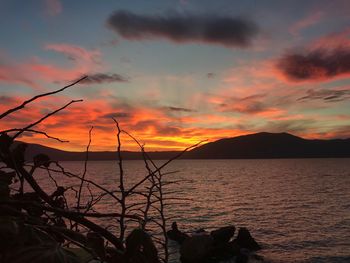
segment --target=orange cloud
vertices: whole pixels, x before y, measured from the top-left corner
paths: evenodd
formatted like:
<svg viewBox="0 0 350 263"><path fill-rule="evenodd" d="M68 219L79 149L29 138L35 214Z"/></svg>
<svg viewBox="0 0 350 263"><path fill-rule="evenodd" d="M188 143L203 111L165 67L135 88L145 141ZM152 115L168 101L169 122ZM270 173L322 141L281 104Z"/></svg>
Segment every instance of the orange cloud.
<svg viewBox="0 0 350 263"><path fill-rule="evenodd" d="M57 114L38 125L36 129L47 132L49 135L70 141L70 144L64 143L64 144L51 140L45 138L41 135L28 133L19 139L32 143L37 143L68 150L79 151L83 151L87 141L88 131L91 126L94 126L92 150L114 150L116 145L116 128L111 117L116 117L120 123L121 127L132 134L142 142L146 144L148 150L179 150L206 139L213 140L225 137L230 137L248 132L242 130L223 128L203 128L196 126L199 124L173 117L166 113L162 107L154 108L142 106L126 106L121 102L115 101L111 102L104 99L96 99L72 105L64 111ZM0 121L0 129L4 130L15 127L18 128L24 127L29 124L40 118L49 112L59 107L64 103L70 100L63 96L54 96L42 101L38 101L34 104L30 105L22 110L8 116ZM13 99L2 97L1 100L7 103L2 104L1 111L3 111L18 104L23 99L17 98ZM138 150L138 146L128 136L123 136L123 148L129 150ZM220 120L220 117L210 116L207 115L203 120L207 117L207 124ZM202 125L206 123L204 120Z"/></svg>

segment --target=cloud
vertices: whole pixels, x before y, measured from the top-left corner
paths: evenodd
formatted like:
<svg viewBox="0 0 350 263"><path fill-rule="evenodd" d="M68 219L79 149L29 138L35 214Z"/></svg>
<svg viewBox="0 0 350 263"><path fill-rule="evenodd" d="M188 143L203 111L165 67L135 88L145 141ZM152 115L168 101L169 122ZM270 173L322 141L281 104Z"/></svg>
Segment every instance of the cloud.
<svg viewBox="0 0 350 263"><path fill-rule="evenodd" d="M316 82L329 80L346 75L350 75L350 47L339 47L330 49L320 48L309 51L299 52L290 52L279 58L276 64L277 69L290 81L296 82L307 81L316 81Z"/></svg>
<svg viewBox="0 0 350 263"><path fill-rule="evenodd" d="M55 16L61 13L62 11L62 5L60 1L58 0L44 0L45 6L45 10L47 14L51 16Z"/></svg>
<svg viewBox="0 0 350 263"><path fill-rule="evenodd" d="M175 107L169 106L170 107L165 107L163 108L169 111L176 112L195 112L195 110L186 108L179 107Z"/></svg>
<svg viewBox="0 0 350 263"><path fill-rule="evenodd" d="M111 119L112 118L117 118L115 119L122 118L130 118L131 116L131 114L127 112L111 112L113 113L108 113L101 116L103 118Z"/></svg>
<svg viewBox="0 0 350 263"><path fill-rule="evenodd" d="M109 74L101 73L98 73L94 74L88 75L88 77L82 81L81 82L81 83L88 84L99 84L117 82L128 82L128 79L118 74Z"/></svg>
<svg viewBox="0 0 350 263"><path fill-rule="evenodd" d="M211 72L210 72L208 73L207 74L207 78L210 79L215 78L216 74Z"/></svg>
<svg viewBox="0 0 350 263"><path fill-rule="evenodd" d="M67 81L71 81L91 72L101 71L102 66L100 62L101 54L99 50L89 50L76 45L64 44L48 44L44 46L44 49L64 54L70 61L69 65L63 65L53 64L36 57L22 61L17 61L6 56L0 56L0 83L29 86L35 89L42 89L41 83L67 83ZM111 75L109 80L117 79L117 76Z"/></svg>
<svg viewBox="0 0 350 263"><path fill-rule="evenodd" d="M272 132L289 132L298 135L303 135L309 133L317 123L317 121L313 119L309 118L302 118L304 119L288 120L280 120L276 121L272 120L272 121L266 123L264 127L262 127L262 130L264 130Z"/></svg>
<svg viewBox="0 0 350 263"><path fill-rule="evenodd" d="M96 49L92 50L88 50L80 46L70 44L62 43L56 43L54 44L47 44L43 47L47 50L49 50L64 54L69 59L73 61L79 61L83 60L86 62L99 64L100 62L101 53L100 51Z"/></svg>
<svg viewBox="0 0 350 263"><path fill-rule="evenodd" d="M318 39L317 39L311 43L311 48L317 49L319 48L323 48L327 47L328 48L332 48L345 47L350 48L350 27L348 27L340 31L331 33L324 36Z"/></svg>
<svg viewBox="0 0 350 263"><path fill-rule="evenodd" d="M219 105L219 107L220 111L227 112L237 112L242 113L255 114L265 110L267 106L260 100L264 99L266 96L266 94L256 94L249 96L240 98L236 97L234 97L224 98Z"/></svg>
<svg viewBox="0 0 350 263"><path fill-rule="evenodd" d="M309 89L306 93L306 95L298 99L299 101L312 100L323 100L327 102L335 102L342 101L350 99L350 89L327 90L319 90Z"/></svg>
<svg viewBox="0 0 350 263"><path fill-rule="evenodd" d="M29 76L23 66L12 63L8 61L8 62L4 63L0 63L0 83L4 83L11 84L29 86L36 89L38 88L38 86L35 82L32 77Z"/></svg>
<svg viewBox="0 0 350 263"><path fill-rule="evenodd" d="M320 22L320 21L324 15L324 13L320 11L313 13L298 21L289 28L289 31L292 35L297 36L301 30L302 31L304 29L314 25Z"/></svg>
<svg viewBox="0 0 350 263"><path fill-rule="evenodd" d="M175 14L167 16L155 16L140 15L125 11L116 11L107 19L107 26L118 33L122 37L129 40L158 39L159 38L166 39L178 43L194 42L199 43L217 44L227 47L246 47L250 45L252 40L257 34L259 30L257 26L254 22L241 18L237 18L209 15L185 15Z"/></svg>

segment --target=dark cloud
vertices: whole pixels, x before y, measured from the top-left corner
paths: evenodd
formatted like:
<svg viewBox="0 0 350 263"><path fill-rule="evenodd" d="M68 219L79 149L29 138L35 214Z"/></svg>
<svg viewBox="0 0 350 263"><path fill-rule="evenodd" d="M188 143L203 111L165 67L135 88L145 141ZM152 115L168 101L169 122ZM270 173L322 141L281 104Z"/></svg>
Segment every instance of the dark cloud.
<svg viewBox="0 0 350 263"><path fill-rule="evenodd" d="M217 75L215 73L209 72L211 73L207 73L207 78L211 79L215 77Z"/></svg>
<svg viewBox="0 0 350 263"><path fill-rule="evenodd" d="M176 112L195 112L195 110L189 109L188 108L176 107L168 106L170 107L165 107L163 108L169 111Z"/></svg>
<svg viewBox="0 0 350 263"><path fill-rule="evenodd" d="M342 101L350 99L350 89L332 90L317 90L311 89L306 92L306 95L298 99L299 101L308 100L323 100L329 102L335 102Z"/></svg>
<svg viewBox="0 0 350 263"><path fill-rule="evenodd" d="M98 74L94 74L88 75L88 77L79 83L90 84L99 84L117 82L128 82L128 79L118 74L114 74L96 73Z"/></svg>
<svg viewBox="0 0 350 263"><path fill-rule="evenodd" d="M118 119L119 118L130 118L131 116L131 114L127 112L114 112L116 113L111 113L105 114L100 117L104 118L108 118L109 119L114 118Z"/></svg>
<svg viewBox="0 0 350 263"><path fill-rule="evenodd" d="M249 46L252 40L258 34L258 27L254 22L241 18L235 18L210 15L184 15L176 14L165 16L155 16L140 15L125 11L116 11L107 19L107 26L114 30L121 36L127 39L134 40L164 38L178 43L189 42L202 42L223 45L229 47L245 47Z"/></svg>
<svg viewBox="0 0 350 263"><path fill-rule="evenodd" d="M7 96L0 96L0 104L6 105L7 104L13 104L17 102L18 102L15 98Z"/></svg>
<svg viewBox="0 0 350 263"><path fill-rule="evenodd" d="M271 132L284 132L297 133L295 134L309 132L312 127L314 127L317 122L315 119L309 119L305 118L305 119L292 120L288 120L270 121L263 127L260 127L261 130L265 130Z"/></svg>
<svg viewBox="0 0 350 263"><path fill-rule="evenodd" d="M140 131L151 129L153 130L155 134L160 134L163 136L173 136L181 134L181 129L180 129L169 124L166 124L154 119L150 119L148 120L140 121L133 125L131 125L131 130Z"/></svg>
<svg viewBox="0 0 350 263"><path fill-rule="evenodd" d="M290 80L295 81L318 81L327 80L345 74L350 74L350 48L343 47L345 48L327 49L320 48L312 51L304 52L291 52L286 54L279 59L276 65L279 70Z"/></svg>
<svg viewBox="0 0 350 263"><path fill-rule="evenodd" d="M266 96L266 94L255 94L253 95L241 98L234 97L228 98L224 101L226 102L219 105L219 110L225 112L235 112L251 114L256 114L262 112L263 112L269 109L269 106L262 102Z"/></svg>

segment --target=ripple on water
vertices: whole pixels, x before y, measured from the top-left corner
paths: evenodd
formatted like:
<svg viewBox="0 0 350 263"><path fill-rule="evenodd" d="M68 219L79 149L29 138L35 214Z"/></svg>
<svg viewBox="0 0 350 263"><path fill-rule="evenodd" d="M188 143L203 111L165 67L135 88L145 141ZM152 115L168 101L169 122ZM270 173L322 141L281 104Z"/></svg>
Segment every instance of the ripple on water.
<svg viewBox="0 0 350 263"><path fill-rule="evenodd" d="M168 179L183 180L183 183L173 185L173 190L178 191L178 195L189 200L177 203L169 207L168 214L175 217L179 227L188 230L193 230L203 228L210 230L224 225L233 224L238 228L244 226L249 228L252 234L265 248L260 252L268 261L285 263L292 262L350 262L350 159L286 159L282 160L182 160L176 161L168 167L168 171L181 170L177 173L168 175ZM117 170L114 162L89 162L87 176L109 189L115 189L117 180ZM145 174L143 161L125 161L126 177L129 184L138 180ZM107 199L97 207L100 211L105 210L115 211L116 207L111 199ZM76 162L66 162L62 164L69 170L76 171L82 171L84 163ZM41 179L41 183L53 189L54 185L45 179ZM57 178L61 185L71 184L64 178ZM171 242L170 250L174 252L178 251L178 246ZM176 254L171 263L178 262ZM38 175L39 180L45 175Z"/></svg>

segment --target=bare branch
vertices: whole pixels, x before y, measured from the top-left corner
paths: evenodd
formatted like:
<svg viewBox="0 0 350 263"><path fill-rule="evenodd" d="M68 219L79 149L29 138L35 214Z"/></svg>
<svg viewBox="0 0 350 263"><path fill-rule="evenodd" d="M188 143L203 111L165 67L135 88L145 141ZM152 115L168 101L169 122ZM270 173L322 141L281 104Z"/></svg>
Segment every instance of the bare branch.
<svg viewBox="0 0 350 263"><path fill-rule="evenodd" d="M1 119L10 114L21 109L22 109L28 104L40 98L48 96L61 92L70 87L75 85L81 81L87 78L89 76L84 76L78 80L62 88L55 91L50 92L38 95L35 96L30 99L25 101L20 105L14 108L8 110L0 115L0 119Z"/></svg>
<svg viewBox="0 0 350 263"><path fill-rule="evenodd" d="M41 134L47 137L47 138L55 140L60 142L65 143L70 142L67 140L63 140L56 137L51 136L49 135L45 132L35 130L31 129L26 129L26 132L36 133L37 134ZM8 133L17 131L21 131L24 129L20 129L16 128L18 129L11 129L0 131L0 134L4 133Z"/></svg>
<svg viewBox="0 0 350 263"><path fill-rule="evenodd" d="M89 131L89 140L88 144L86 148L86 155L84 163L84 170L81 178L82 178L79 188L77 202L77 209L79 212L80 208L81 194L87 170L87 166L89 154L89 150L91 143L91 135L93 128L93 126L92 126Z"/></svg>
<svg viewBox="0 0 350 263"><path fill-rule="evenodd" d="M121 145L120 136L121 132L118 121L114 118L112 118L116 125L117 129L117 139L118 143L117 148L119 171L119 188L121 193L120 202L119 202L121 206L121 213L122 215L119 222L120 224L120 231L119 236L120 240L123 240L124 238L126 227L124 220L124 216L126 213L127 208L126 207L126 198L129 194L126 190L125 192L124 183L124 178L123 161L121 151Z"/></svg>
<svg viewBox="0 0 350 263"><path fill-rule="evenodd" d="M23 128L12 137L13 140L23 133L24 132L29 129L35 126L51 116L66 108L70 105L77 102L81 102L84 100L73 100L71 101L62 107L46 115L40 119L33 123Z"/></svg>
<svg viewBox="0 0 350 263"><path fill-rule="evenodd" d="M205 140L198 142L198 143L188 147L178 154L170 159L160 166L155 170L151 173L150 173L145 177L142 179L127 191L127 192L131 192L141 185L142 184L149 178L154 175L169 164L170 163L176 159L177 159L183 155L183 154L191 149L195 148L201 144L207 140Z"/></svg>

